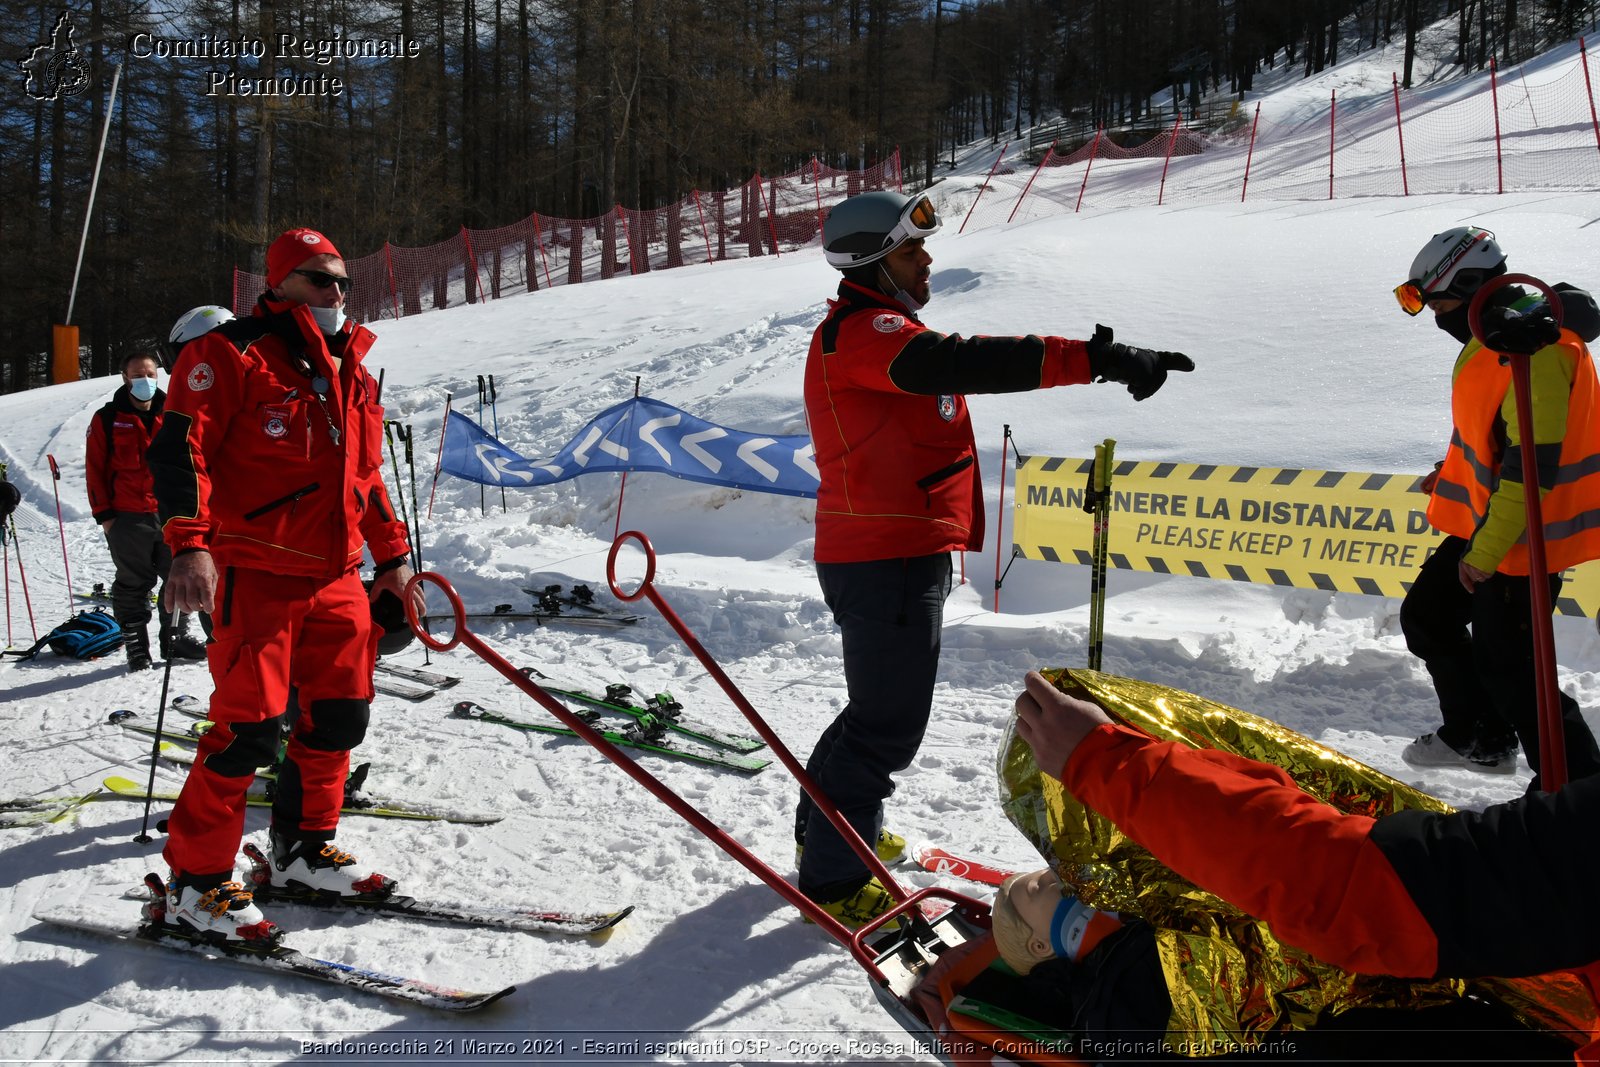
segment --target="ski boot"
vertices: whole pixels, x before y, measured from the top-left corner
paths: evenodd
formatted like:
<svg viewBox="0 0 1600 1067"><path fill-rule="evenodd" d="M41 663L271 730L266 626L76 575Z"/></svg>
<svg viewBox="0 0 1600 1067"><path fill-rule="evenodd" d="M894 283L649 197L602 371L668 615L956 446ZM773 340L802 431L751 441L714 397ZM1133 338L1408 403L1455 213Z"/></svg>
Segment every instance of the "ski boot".
<svg viewBox="0 0 1600 1067"><path fill-rule="evenodd" d="M153 872L145 878L152 898L144 907L144 917L160 930L194 940L253 951L269 951L282 941L284 931L267 919L253 901L252 896L239 882L225 881L207 886L189 883L174 877L164 884Z"/></svg>
<svg viewBox="0 0 1600 1067"><path fill-rule="evenodd" d="M885 829L880 829L875 845L874 850L879 860L887 866L896 865L903 860L907 841L901 836ZM796 843L795 854L796 865L800 862L804 849L804 841Z"/></svg>
<svg viewBox="0 0 1600 1067"><path fill-rule="evenodd" d="M269 835L271 858L267 871L268 883L272 888L310 890L322 895L384 899L394 894L398 883L382 874L363 870L362 866L354 856L337 848L330 840L315 838L290 838L274 830Z"/></svg>

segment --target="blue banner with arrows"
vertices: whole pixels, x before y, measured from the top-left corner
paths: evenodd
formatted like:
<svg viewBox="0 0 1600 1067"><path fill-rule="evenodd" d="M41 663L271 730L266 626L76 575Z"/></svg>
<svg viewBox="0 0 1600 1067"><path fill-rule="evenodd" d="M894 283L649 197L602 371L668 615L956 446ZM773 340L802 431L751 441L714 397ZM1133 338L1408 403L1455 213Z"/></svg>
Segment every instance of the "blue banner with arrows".
<svg viewBox="0 0 1600 1067"><path fill-rule="evenodd" d="M586 425L562 450L548 460L531 461L504 444L458 411L449 412L439 469L474 482L513 488L549 485L586 473L635 471L660 473L694 481L760 492L815 498L819 480L809 435L764 435L718 426L660 401L639 396L609 408Z"/></svg>

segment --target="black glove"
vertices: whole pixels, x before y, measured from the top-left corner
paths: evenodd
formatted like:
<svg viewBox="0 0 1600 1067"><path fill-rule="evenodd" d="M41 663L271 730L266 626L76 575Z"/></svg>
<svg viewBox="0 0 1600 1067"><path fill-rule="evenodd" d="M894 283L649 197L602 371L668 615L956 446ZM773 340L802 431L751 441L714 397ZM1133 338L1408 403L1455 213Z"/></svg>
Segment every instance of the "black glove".
<svg viewBox="0 0 1600 1067"><path fill-rule="evenodd" d="M0 520L7 518L20 503L20 493L10 481L0 480Z"/></svg>
<svg viewBox="0 0 1600 1067"><path fill-rule="evenodd" d="M1490 307L1481 313L1482 341L1485 347L1503 353L1532 354L1560 339L1560 330L1547 303L1540 302L1519 313L1505 306Z"/></svg>
<svg viewBox="0 0 1600 1067"><path fill-rule="evenodd" d="M1147 398L1162 387L1169 371L1192 371L1196 366L1189 357L1179 352L1155 351L1113 342L1113 329L1097 323L1094 334L1086 344L1092 377L1097 381L1112 381L1127 385L1129 392L1137 402Z"/></svg>

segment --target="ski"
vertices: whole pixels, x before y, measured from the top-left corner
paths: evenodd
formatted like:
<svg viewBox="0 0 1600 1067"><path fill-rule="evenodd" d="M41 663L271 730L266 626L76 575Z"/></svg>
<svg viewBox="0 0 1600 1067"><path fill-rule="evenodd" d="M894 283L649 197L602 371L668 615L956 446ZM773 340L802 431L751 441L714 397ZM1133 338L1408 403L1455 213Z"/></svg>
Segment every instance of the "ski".
<svg viewBox="0 0 1600 1067"><path fill-rule="evenodd" d="M446 901L432 901L397 895L384 898L349 897L298 887L271 886L269 860L254 843L245 842L243 850L250 863L251 890L258 904L288 904L341 909L442 923L488 927L526 932L574 935L593 935L609 930L634 910L632 906L613 911L586 913L559 910L494 907Z"/></svg>
<svg viewBox="0 0 1600 1067"><path fill-rule="evenodd" d="M375 665L375 670L437 689L450 688L462 680L458 677L409 666L392 664L379 660Z"/></svg>
<svg viewBox="0 0 1600 1067"><path fill-rule="evenodd" d="M456 823L483 825L499 822L504 817L497 813L477 813L453 810L442 807L415 805L402 805L376 802L351 804L348 797L347 802L340 810L342 814L420 821L442 821ZM103 785L114 795L122 798L144 800L146 787L125 777L113 776L105 779ZM252 787L252 792L246 796L246 804L257 807L271 807L272 800ZM156 801L175 802L178 796L177 792L157 791L151 798Z"/></svg>
<svg viewBox="0 0 1600 1067"><path fill-rule="evenodd" d="M104 789L97 789L89 793L75 796L35 798L17 798L0 801L0 828L20 828L37 826L60 821L102 793Z"/></svg>
<svg viewBox="0 0 1600 1067"><path fill-rule="evenodd" d="M501 605L491 612L466 612L464 618L469 620L492 619L507 621L533 621L540 625L559 622L581 625L606 626L624 626L636 624L639 620L638 616L629 614L573 615L532 610L528 611L512 610L511 605ZM426 618L427 622L443 622L453 620L453 615L433 615Z"/></svg>
<svg viewBox="0 0 1600 1067"><path fill-rule="evenodd" d="M535 597L538 611L554 615L566 616L573 611L580 612L581 616L594 617L623 616L635 619L631 614L597 606L593 590L587 585L576 585L568 595L560 596L562 585L553 584L542 587L523 587L522 591Z"/></svg>
<svg viewBox="0 0 1600 1067"><path fill-rule="evenodd" d="M606 728L597 714L577 712L609 742L621 747L656 753L705 765L752 774L763 770L771 762L735 753L693 750L681 747L661 737L659 728L651 730L643 723L635 723L620 731ZM462 701L452 711L454 717L483 721L521 730L570 737L579 736L576 732L560 725L527 722L502 716L470 701Z"/></svg>
<svg viewBox="0 0 1600 1067"><path fill-rule="evenodd" d="M634 688L622 683L606 685L604 697L578 690L554 687L540 682L541 686L554 695L613 712L628 715L644 723L652 719L663 723L667 729L713 746L741 753L753 752L765 746L765 742L758 738L735 734L682 716L682 704L666 692L644 697L643 707L633 703ZM523 668L539 678L546 677L533 668Z"/></svg>
<svg viewBox="0 0 1600 1067"><path fill-rule="evenodd" d="M118 709L110 714L108 721L128 731L148 736L160 738L164 742L175 742L193 745L212 727L212 723L203 719L192 722L186 732L179 732L157 728L132 721L137 714L129 709Z"/></svg>
<svg viewBox="0 0 1600 1067"><path fill-rule="evenodd" d="M33 917L40 922L110 938L183 952L196 958L233 963L278 973L293 974L443 1010L463 1012L479 1009L515 991L512 985L487 993L452 988L414 978L388 974L363 967L313 957L277 942L261 949L229 948L163 920L165 895L159 876L152 874L145 879L152 899L139 919L120 922L100 916L59 912L36 912Z"/></svg>
<svg viewBox="0 0 1600 1067"><path fill-rule="evenodd" d="M418 686L376 677L372 680L374 687L377 692L415 702L419 702L430 698L436 694L437 690L430 686Z"/></svg>
<svg viewBox="0 0 1600 1067"><path fill-rule="evenodd" d="M948 875L987 885L998 886L1008 877L1018 872L997 866L988 861L959 856L927 843L920 843L912 851L913 857L919 865L930 872Z"/></svg>

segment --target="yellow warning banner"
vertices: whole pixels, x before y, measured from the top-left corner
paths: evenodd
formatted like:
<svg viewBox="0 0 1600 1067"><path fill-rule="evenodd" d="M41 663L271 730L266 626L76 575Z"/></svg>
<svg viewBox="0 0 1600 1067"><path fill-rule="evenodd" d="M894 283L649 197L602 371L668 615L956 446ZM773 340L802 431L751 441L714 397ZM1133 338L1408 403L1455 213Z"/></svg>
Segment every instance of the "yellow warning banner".
<svg viewBox="0 0 1600 1067"><path fill-rule="evenodd" d="M1113 471L1108 563L1115 568L1385 596L1403 596L1421 564L1442 538L1427 522L1420 476L1184 463L1120 461ZM1093 530L1084 500L1093 459L1018 456L1012 552L1023 558L1090 565ZM1561 614L1594 617L1600 609L1600 564L1599 560L1568 571L1556 610Z"/></svg>

